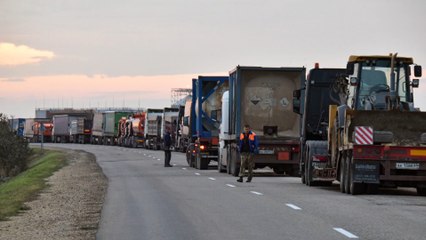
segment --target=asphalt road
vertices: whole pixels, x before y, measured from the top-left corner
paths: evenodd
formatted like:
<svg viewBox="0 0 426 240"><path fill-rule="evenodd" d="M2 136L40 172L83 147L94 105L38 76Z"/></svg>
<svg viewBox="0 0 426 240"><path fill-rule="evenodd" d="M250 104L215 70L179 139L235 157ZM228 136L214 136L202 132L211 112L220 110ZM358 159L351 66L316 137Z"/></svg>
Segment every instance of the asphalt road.
<svg viewBox="0 0 426 240"><path fill-rule="evenodd" d="M403 239L426 239L426 198L417 196L414 189L382 189L378 195L369 195L353 196L340 193L337 183L331 187L308 187L300 183L300 178L282 177L266 171L258 172L251 183L237 183L235 177L222 173L218 173L213 167L209 170L196 170L187 166L184 154L173 152L171 163L176 166L164 169L164 153L160 151L124 148L112 146L61 144L45 144L51 146L84 150L94 154L108 179L110 179L97 239L253 239L348 239L352 238L380 240Z"/></svg>

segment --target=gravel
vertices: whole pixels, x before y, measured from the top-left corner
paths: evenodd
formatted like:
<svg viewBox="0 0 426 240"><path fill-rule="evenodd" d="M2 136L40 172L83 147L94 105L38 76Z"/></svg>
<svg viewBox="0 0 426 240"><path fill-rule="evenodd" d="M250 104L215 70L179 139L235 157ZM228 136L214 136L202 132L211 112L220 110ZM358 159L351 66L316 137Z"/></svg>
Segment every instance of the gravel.
<svg viewBox="0 0 426 240"><path fill-rule="evenodd" d="M83 151L68 150L64 150L67 154L68 165L56 172L52 176L47 179L49 186L33 201L26 203L24 208L29 210L23 211L16 216L12 217L7 221L0 222L0 240L8 239L47 239L95 239L98 226L100 220L102 207L107 187L107 180L101 169L97 164L94 155Z"/></svg>

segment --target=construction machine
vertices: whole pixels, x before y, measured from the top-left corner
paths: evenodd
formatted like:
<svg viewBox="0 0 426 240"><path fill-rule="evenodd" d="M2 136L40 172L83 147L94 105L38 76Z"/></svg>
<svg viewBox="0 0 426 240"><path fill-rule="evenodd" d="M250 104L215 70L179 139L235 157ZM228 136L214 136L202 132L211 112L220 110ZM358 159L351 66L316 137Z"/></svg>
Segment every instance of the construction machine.
<svg viewBox="0 0 426 240"><path fill-rule="evenodd" d="M426 113L418 111L414 106L413 88L419 87L419 79L411 79L410 76L421 77L421 66L415 65L412 58L400 57L396 54L381 56L350 56L347 66L347 75L335 81L332 87L334 93L339 99L339 104L329 106L328 122L323 123L328 126L327 139L306 141L305 146L305 154L301 159L304 170L304 180L307 185L316 185L322 182L329 183L335 180L340 181L340 192L352 194L376 193L380 187L413 187L417 189L418 195L426 195ZM309 101L309 95L307 91L304 95L304 102Z"/></svg>

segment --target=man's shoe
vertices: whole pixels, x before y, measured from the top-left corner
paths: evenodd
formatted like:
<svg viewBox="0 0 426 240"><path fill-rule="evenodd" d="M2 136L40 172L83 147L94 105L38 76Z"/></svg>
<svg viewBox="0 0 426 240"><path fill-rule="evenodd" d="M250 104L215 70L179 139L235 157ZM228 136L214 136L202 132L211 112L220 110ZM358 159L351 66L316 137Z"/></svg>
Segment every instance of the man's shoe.
<svg viewBox="0 0 426 240"><path fill-rule="evenodd" d="M173 166L169 164L169 165L164 166L166 167L173 167Z"/></svg>
<svg viewBox="0 0 426 240"><path fill-rule="evenodd" d="M245 181L247 182L251 182L252 178L253 177L247 177L249 178Z"/></svg>
<svg viewBox="0 0 426 240"><path fill-rule="evenodd" d="M243 182L243 177L239 177L241 178L237 179L237 182Z"/></svg>

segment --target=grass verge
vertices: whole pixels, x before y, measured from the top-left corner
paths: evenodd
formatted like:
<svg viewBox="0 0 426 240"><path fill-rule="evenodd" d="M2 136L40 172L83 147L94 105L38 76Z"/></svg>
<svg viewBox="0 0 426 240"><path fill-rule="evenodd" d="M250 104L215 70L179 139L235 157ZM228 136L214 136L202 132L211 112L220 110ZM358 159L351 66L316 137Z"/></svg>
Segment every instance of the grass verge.
<svg viewBox="0 0 426 240"><path fill-rule="evenodd" d="M9 217L17 214L21 210L28 210L24 203L35 198L39 192L47 186L46 182L46 178L52 175L57 170L64 166L66 162L65 158L65 153L56 151L46 150L42 153L37 151L29 164L30 167L24 172L6 182L0 185L0 221L5 220Z"/></svg>

